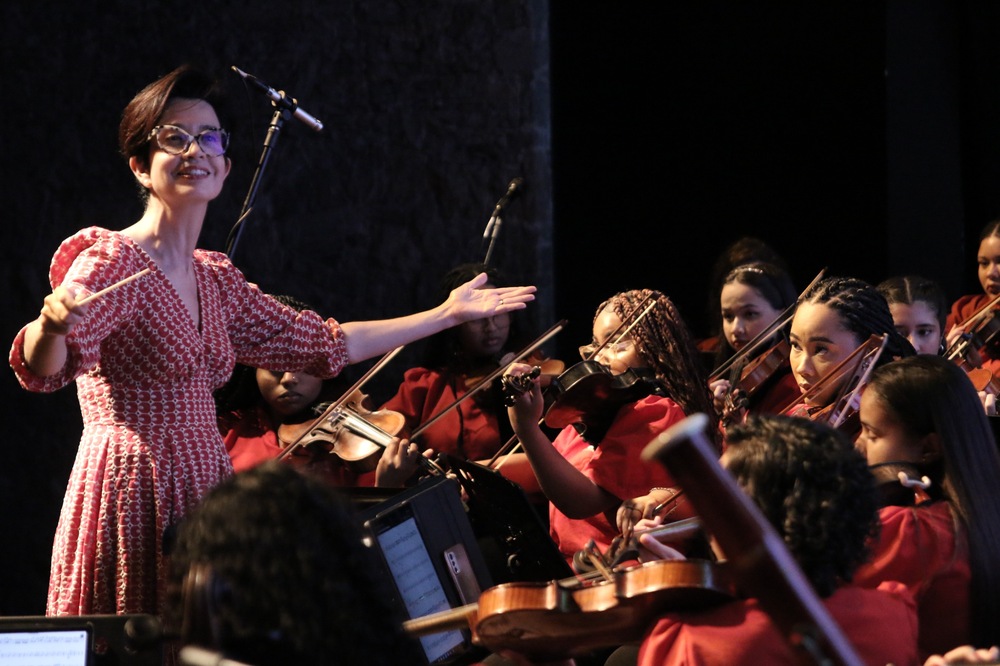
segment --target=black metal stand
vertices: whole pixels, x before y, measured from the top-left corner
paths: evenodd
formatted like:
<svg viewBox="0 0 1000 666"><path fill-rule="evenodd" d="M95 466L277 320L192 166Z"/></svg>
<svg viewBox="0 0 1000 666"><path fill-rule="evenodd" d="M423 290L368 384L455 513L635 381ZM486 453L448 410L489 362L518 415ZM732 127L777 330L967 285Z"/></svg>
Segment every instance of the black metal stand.
<svg viewBox="0 0 1000 666"><path fill-rule="evenodd" d="M498 236L502 221L501 217L499 215L495 215L495 217L491 219L491 225L489 237L489 242L483 263L484 267L489 267L496 240Z"/></svg>
<svg viewBox="0 0 1000 666"><path fill-rule="evenodd" d="M245 221L252 209L262 176L283 125L293 115L296 105L294 101L282 95L282 103L274 102L276 110L272 117L257 166L247 195L244 201L239 218L232 228L227 239L226 253L232 260L243 230Z"/></svg>

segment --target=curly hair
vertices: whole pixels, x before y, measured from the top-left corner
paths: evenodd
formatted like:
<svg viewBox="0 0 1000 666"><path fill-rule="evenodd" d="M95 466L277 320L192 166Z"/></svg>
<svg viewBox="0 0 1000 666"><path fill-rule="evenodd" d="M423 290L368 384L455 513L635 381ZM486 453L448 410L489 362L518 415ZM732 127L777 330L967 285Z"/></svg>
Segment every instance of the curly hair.
<svg viewBox="0 0 1000 666"><path fill-rule="evenodd" d="M863 457L843 433L823 423L795 417L775 416L755 416L726 430L726 467L759 507L770 523L774 526L820 597L828 597L841 585L851 580L856 570L869 556L869 539L879 534L878 501L874 480Z"/></svg>
<svg viewBox="0 0 1000 666"><path fill-rule="evenodd" d="M208 646L232 658L263 665L294 663L323 664L396 664L421 662L414 642L402 633L400 617L389 601L390 595L385 582L374 568L372 555L366 551L357 521L347 502L330 487L283 464L270 461L219 484L180 525L173 557L168 595L172 621L177 627L184 625L184 613L194 614L183 594L185 579L191 568L208 566L214 581L209 612L210 629L190 632L210 636L215 644Z"/></svg>
<svg viewBox="0 0 1000 666"><path fill-rule="evenodd" d="M872 335L888 335L887 346L877 365L883 365L895 359L912 356L916 353L909 341L897 332L888 304L880 292L868 283L858 279L845 277L830 277L817 283L804 294L801 303L823 304L833 309L839 316L845 327L856 335L858 345L862 344Z"/></svg>
<svg viewBox="0 0 1000 666"><path fill-rule="evenodd" d="M995 565L1000 559L1000 506L994 498L997 481L1000 476L1000 456L995 438L976 391L965 372L956 364L938 356L920 355L885 365L873 373L866 390L876 395L882 406L891 412L911 437L920 438L935 432L940 440L940 459L929 464L918 464L921 474L926 474L948 502L956 522L963 526L968 536L970 566L972 574L972 597L973 639L976 644L988 645L1000 642L1000 632L993 618L1000 617L1000 573Z"/></svg>
<svg viewBox="0 0 1000 666"><path fill-rule="evenodd" d="M656 378L671 398L689 415L699 412L705 413L712 421L710 433L717 433L718 418L707 383L707 378L688 327L670 299L658 291L645 289L621 292L601 303L594 316L595 321L605 310L610 309L624 322L641 313L651 299L655 306L631 329L630 336L635 342L638 355L654 373Z"/></svg>

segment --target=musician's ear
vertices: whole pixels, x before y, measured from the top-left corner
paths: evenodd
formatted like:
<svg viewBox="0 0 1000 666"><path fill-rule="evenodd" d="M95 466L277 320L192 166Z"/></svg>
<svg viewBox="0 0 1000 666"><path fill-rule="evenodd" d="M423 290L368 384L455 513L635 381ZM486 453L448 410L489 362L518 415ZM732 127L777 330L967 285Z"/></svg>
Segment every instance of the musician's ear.
<svg viewBox="0 0 1000 666"><path fill-rule="evenodd" d="M937 432L927 433L921 440L920 445L920 463L923 464L933 463L940 459L942 454L941 439Z"/></svg>

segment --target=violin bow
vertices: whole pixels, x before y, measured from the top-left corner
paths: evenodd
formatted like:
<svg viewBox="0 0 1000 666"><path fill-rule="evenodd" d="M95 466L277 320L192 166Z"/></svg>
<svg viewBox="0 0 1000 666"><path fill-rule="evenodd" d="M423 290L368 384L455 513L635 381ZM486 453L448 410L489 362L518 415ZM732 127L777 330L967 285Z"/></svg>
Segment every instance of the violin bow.
<svg viewBox="0 0 1000 666"><path fill-rule="evenodd" d="M300 447L304 441L313 431L319 425L342 407L350 397L358 391L376 374L380 371L397 355L401 352L404 346L400 346L386 354L366 372L339 398L328 406L320 416L315 419L303 433L290 444L277 456L277 460L283 460L291 455L293 451Z"/></svg>
<svg viewBox="0 0 1000 666"><path fill-rule="evenodd" d="M828 424L837 429L846 419L847 407L853 404L857 397L864 388L888 342L888 334L883 334L879 346L873 350L869 350L864 354L859 362L859 367L865 368L851 389L846 386L841 389L841 394L835 402Z"/></svg>
<svg viewBox="0 0 1000 666"><path fill-rule="evenodd" d="M492 381L504 374L509 367L536 350L565 327L567 320L563 319L551 327L538 338L516 354L510 362L499 367L484 377L465 393L450 404L431 417L412 432L409 439L414 440L428 428L441 418L480 391L489 386Z"/></svg>
<svg viewBox="0 0 1000 666"><path fill-rule="evenodd" d="M627 318L584 360L590 361L613 340L615 345L630 332L655 306L655 302L650 302L653 298L651 294L639 304L646 307L636 316ZM487 463L486 467L498 470L510 456L517 452L520 444L515 435L510 438ZM494 463L501 457L505 458L493 467ZM544 421L544 416L537 422L540 426ZM630 318L632 322L624 329ZM638 307L634 312L639 312Z"/></svg>
<svg viewBox="0 0 1000 666"><path fill-rule="evenodd" d="M984 305L958 326L965 327L978 323L989 314L994 306L1000 303L1000 295L998 295ZM944 355L949 360L954 361L956 357L962 355L962 346L968 342L967 332L951 345Z"/></svg>
<svg viewBox="0 0 1000 666"><path fill-rule="evenodd" d="M582 360L589 361L593 359L606 347L613 341L617 343L626 335L630 332L635 325L655 306L655 302L649 302L653 300L653 295L649 295L644 300L640 302L639 307L617 327L608 337L589 354ZM622 331L628 323L634 319L625 331ZM641 313L636 316L636 313L645 306Z"/></svg>
<svg viewBox="0 0 1000 666"><path fill-rule="evenodd" d="M827 269L824 267L799 295L794 302L779 314L777 318L756 336L742 349L734 354L711 373L708 381L714 381L722 377L734 363L738 362L742 357L750 355L776 332L790 322L798 305L809 291L823 278Z"/></svg>
<svg viewBox="0 0 1000 666"><path fill-rule="evenodd" d="M864 359L863 355L869 353L875 343L887 339L887 335L879 336L873 333L869 339L861 344L839 363L826 375L806 391L791 401L775 413L785 414L810 398L825 390L830 382L843 380L848 373L847 369L850 364L855 364L850 367L850 373L855 373Z"/></svg>

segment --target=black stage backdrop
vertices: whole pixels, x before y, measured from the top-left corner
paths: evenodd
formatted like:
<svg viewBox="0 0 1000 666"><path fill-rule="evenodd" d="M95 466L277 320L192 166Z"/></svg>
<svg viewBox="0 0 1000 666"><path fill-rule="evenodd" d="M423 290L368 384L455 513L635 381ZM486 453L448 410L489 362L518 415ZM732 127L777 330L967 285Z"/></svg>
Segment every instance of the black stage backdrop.
<svg viewBox="0 0 1000 666"><path fill-rule="evenodd" d="M280 133L233 261L264 289L305 299L323 314L346 321L399 315L434 304L437 280L450 265L484 258L482 234L494 204L515 175L525 180L525 193L508 207L492 258L515 280L539 285L540 297L526 317L538 332L564 316L571 324L549 351L572 362L571 350L587 340L595 305L621 288L654 287L672 296L698 333L705 333L709 265L723 248L741 235L757 235L785 255L801 285L823 268L876 282L893 273L918 272L942 281L952 298L976 288L969 236L998 211L998 11L992 3L954 2L710 2L617 6L551 0L435 0L419 3L378 0L171 3L160 0L79 3L14 0L5 4L0 32L0 129L5 155L2 184L3 324L0 339L8 342L42 305L50 256L63 238L88 225L123 228L142 214L130 173L114 149L122 107L140 87L185 61L207 64L232 79L238 116L228 188L210 211L201 246L220 251L246 197L272 114L270 103L257 91L242 91L232 64L289 93L327 126L320 134L289 120ZM81 426L73 387L43 396L22 391L8 369L0 382L9 430L0 481L0 614L37 614L44 610L50 543ZM370 386L376 400L386 398L420 352L415 344Z"/></svg>

